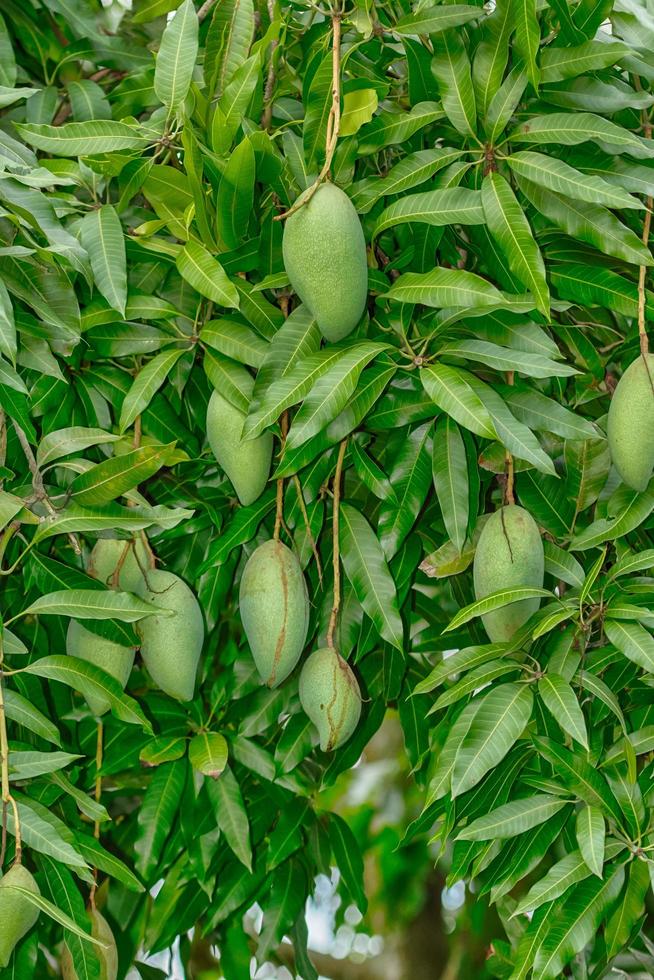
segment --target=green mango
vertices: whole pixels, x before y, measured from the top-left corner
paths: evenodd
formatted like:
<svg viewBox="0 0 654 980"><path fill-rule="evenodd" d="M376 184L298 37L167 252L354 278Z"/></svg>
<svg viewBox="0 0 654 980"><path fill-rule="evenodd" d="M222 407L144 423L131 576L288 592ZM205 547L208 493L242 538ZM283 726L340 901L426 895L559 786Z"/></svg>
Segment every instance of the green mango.
<svg viewBox="0 0 654 980"><path fill-rule="evenodd" d="M119 963L117 945L111 929L106 919L97 909L91 909L88 914L91 922L91 935L101 943L103 947L93 946L94 950L98 957L100 964L99 980L117 980ZM73 960L68 947L64 945L61 962L63 980L79 980L79 976L74 966Z"/></svg>
<svg viewBox="0 0 654 980"><path fill-rule="evenodd" d="M285 269L295 292L314 316L323 335L329 341L336 342L347 336L357 325L365 309L368 290L368 272L365 239L357 213L348 196L333 183L323 183L308 201L286 219L283 237L283 258ZM299 204L307 194L306 190L298 199Z"/></svg>
<svg viewBox="0 0 654 980"><path fill-rule="evenodd" d="M22 864L14 864L0 880L0 968L6 967L16 946L37 921L39 914L37 907L28 899L10 887L17 886L38 895L40 891L32 874Z"/></svg>
<svg viewBox="0 0 654 980"><path fill-rule="evenodd" d="M654 353L640 356L629 365L618 383L610 403L607 424L608 443L613 463L623 482L636 491L645 491L654 471Z"/></svg>
<svg viewBox="0 0 654 980"><path fill-rule="evenodd" d="M359 686L355 676L348 664L334 648L324 647L313 652L304 663L299 678L299 696L303 710L317 728L320 740L320 748L324 751L333 750L346 742L356 729L361 713L361 698Z"/></svg>
<svg viewBox="0 0 654 980"><path fill-rule="evenodd" d="M525 586L542 588L544 577L544 552L541 536L537 525L529 513L518 505L509 505L501 508L489 517L481 532L475 554L473 572L475 594L477 601L505 587ZM540 598L516 601L482 616L483 624L490 639L493 643L508 641L517 629L539 608Z"/></svg>
<svg viewBox="0 0 654 980"><path fill-rule="evenodd" d="M66 648L68 655L80 658L99 667L115 678L124 690L130 676L135 656L135 648L121 645L97 635L84 628L78 621L71 620L67 631ZM98 718L110 709L110 701L101 695L87 694L85 698L92 713Z"/></svg>
<svg viewBox="0 0 654 980"><path fill-rule="evenodd" d="M139 590L142 597L160 608L173 611L172 615L161 614L145 617L135 625L141 639L141 657L154 683L169 696L181 701L190 701L194 695L196 675L204 639L204 624L201 610L195 595L185 582L173 573L160 569L148 571L148 586Z"/></svg>
<svg viewBox="0 0 654 980"><path fill-rule="evenodd" d="M215 389L209 400L206 423L208 440L215 458L231 482L242 505L247 506L259 498L267 483L271 467L273 444L272 434L268 431L253 439L245 440L241 438L246 414ZM250 399L254 384L252 376L243 368L236 366L239 379L239 387Z"/></svg>
<svg viewBox="0 0 654 980"><path fill-rule="evenodd" d="M122 591L137 592L142 587L144 578L143 573L150 568L150 557L141 538L137 537L133 539L99 538L91 552L87 569L89 574L105 585L110 585L112 577L121 559L122 564L119 576L118 586Z"/></svg>
<svg viewBox="0 0 654 980"><path fill-rule="evenodd" d="M300 564L294 553L280 541L270 540L259 546L248 559L241 578L239 604L241 619L256 666L263 681L272 688L276 687L292 672L299 660L306 641L310 609L306 585Z"/></svg>

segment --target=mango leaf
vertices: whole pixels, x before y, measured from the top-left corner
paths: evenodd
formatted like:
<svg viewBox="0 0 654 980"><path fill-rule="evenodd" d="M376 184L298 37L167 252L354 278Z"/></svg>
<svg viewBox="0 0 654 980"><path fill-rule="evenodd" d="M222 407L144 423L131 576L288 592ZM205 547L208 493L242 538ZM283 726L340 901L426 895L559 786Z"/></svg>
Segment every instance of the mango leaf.
<svg viewBox="0 0 654 980"><path fill-rule="evenodd" d="M187 95L192 77L198 50L198 20L193 0L184 0L164 30L156 60L154 79L154 91L158 98L172 111L178 110Z"/></svg>
<svg viewBox="0 0 654 980"><path fill-rule="evenodd" d="M398 607L395 583L387 566L380 542L363 515L355 507L342 503L340 517L340 538L341 556L346 574L359 601L383 637L399 650L403 648L403 626Z"/></svg>
<svg viewBox="0 0 654 980"><path fill-rule="evenodd" d="M127 277L125 244L120 220L113 206L108 204L88 212L80 224L81 241L89 256L96 285L111 307L124 316L127 297Z"/></svg>

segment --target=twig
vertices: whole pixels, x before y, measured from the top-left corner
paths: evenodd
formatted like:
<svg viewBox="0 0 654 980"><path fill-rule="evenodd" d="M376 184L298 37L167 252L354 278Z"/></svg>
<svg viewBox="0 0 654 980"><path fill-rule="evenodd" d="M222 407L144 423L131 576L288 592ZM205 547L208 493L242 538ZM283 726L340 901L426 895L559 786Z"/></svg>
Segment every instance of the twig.
<svg viewBox="0 0 654 980"><path fill-rule="evenodd" d="M103 760L103 724L101 720L98 720L97 727L96 752L96 769L94 793L95 802L99 803L101 799L102 787L102 778L100 774ZM95 895L97 890L98 876L98 868L94 865L93 872L93 883L90 892L89 900L92 909L95 909ZM100 822L96 819L94 822L94 838L99 841L100 837Z"/></svg>
<svg viewBox="0 0 654 980"><path fill-rule="evenodd" d="M279 541L281 527L283 522L283 500L284 480L283 477L277 480L276 503L276 512L273 539ZM281 428L281 439L280 456L283 454L288 430L288 414L286 410L282 414L280 422Z"/></svg>
<svg viewBox="0 0 654 980"><path fill-rule="evenodd" d="M340 558L339 535L340 500L343 463L347 446L347 438L340 443L333 485L333 517L332 521L333 579L333 601L326 639L328 647L333 648L335 644L333 640L340 604Z"/></svg>
<svg viewBox="0 0 654 980"><path fill-rule="evenodd" d="M515 505L514 486L514 462L513 457L509 450L506 450L505 457L505 476L504 499L504 504ZM507 374L507 381L509 385L513 385L514 381L514 372L510 370Z"/></svg>
<svg viewBox="0 0 654 980"><path fill-rule="evenodd" d="M298 475L294 474L292 478L295 486L299 505L305 525L306 530L316 565L321 589L323 588L323 578L321 561L316 542L311 529L308 514L304 500L301 484Z"/></svg>
<svg viewBox="0 0 654 980"><path fill-rule="evenodd" d="M205 0L205 2L198 11L197 16L199 21L202 22L206 17L209 13L216 2L216 0Z"/></svg>
<svg viewBox="0 0 654 980"><path fill-rule="evenodd" d="M287 218L309 202L329 173L337 145L340 128L340 90L341 86L340 71L341 23L342 13L335 9L331 14L332 32L332 103L327 123L325 162L316 180L299 200L287 211L273 218L277 221Z"/></svg>
<svg viewBox="0 0 654 980"><path fill-rule="evenodd" d="M2 635L0 633L0 758L1 780L1 794L3 811L2 844L2 854L1 865L6 849L6 824L7 806L11 804L14 815L15 849L15 863L20 865L22 858L22 840L20 819L17 804L10 792L9 775L9 748L4 698L4 680L3 675L4 651Z"/></svg>
<svg viewBox="0 0 654 980"><path fill-rule="evenodd" d="M276 50L279 45L279 38L273 38L270 47L270 62L264 92L264 109L262 114L261 123L263 129L270 130L272 119L273 95L276 78L275 55ZM272 22L274 18L274 0L267 0L267 7L270 21Z"/></svg>
<svg viewBox="0 0 654 980"><path fill-rule="evenodd" d="M44 486L43 479L37 464L32 449L22 428L12 419L13 425L25 456L32 476L32 484L36 499L43 502L51 517L57 513L50 500ZM67 537L76 555L81 555L82 551L77 537L70 532Z"/></svg>

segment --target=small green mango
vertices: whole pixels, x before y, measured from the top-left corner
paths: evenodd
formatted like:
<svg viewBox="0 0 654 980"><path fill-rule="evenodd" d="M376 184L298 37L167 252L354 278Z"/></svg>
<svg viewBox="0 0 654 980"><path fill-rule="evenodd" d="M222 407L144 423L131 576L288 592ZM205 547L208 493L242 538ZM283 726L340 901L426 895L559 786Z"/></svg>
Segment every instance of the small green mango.
<svg viewBox="0 0 654 980"><path fill-rule="evenodd" d="M241 578L239 603L242 622L255 663L262 680L272 688L277 687L291 672L298 662L306 641L310 609L306 585L300 564L294 553L280 541L270 540L259 546L248 559Z"/></svg>
<svg viewBox="0 0 654 980"><path fill-rule="evenodd" d="M147 571L150 566L150 560L143 542L140 538L131 539L101 538L96 543L92 549L87 569L89 574L105 585L109 585L113 575L120 561L123 561L119 575L118 587L123 591L136 592L142 587L144 578L143 571Z"/></svg>
<svg viewBox="0 0 654 980"><path fill-rule="evenodd" d="M539 529L529 513L518 505L509 505L501 508L489 517L480 535L475 554L473 571L475 595L478 600L505 587L525 586L542 588L544 577L544 551ZM481 617L490 640L494 643L508 641L517 629L540 607L540 598L518 601L490 612Z"/></svg>
<svg viewBox="0 0 654 980"><path fill-rule="evenodd" d="M98 957L100 964L99 980L117 980L119 963L117 945L111 929L106 919L97 909L93 909L88 912L91 923L91 935L101 943L102 947L94 946L94 950ZM63 980L79 980L79 976L74 966L73 960L68 947L64 945L61 962Z"/></svg>
<svg viewBox="0 0 654 980"><path fill-rule="evenodd" d="M608 443L613 463L623 482L636 491L645 491L654 471L654 353L640 356L629 365L618 383L610 403L607 424Z"/></svg>
<svg viewBox="0 0 654 980"><path fill-rule="evenodd" d="M185 582L173 573L158 568L148 572L148 586L140 590L141 596L158 607L173 611L173 615L155 615L143 618L135 626L141 638L141 657L154 683L169 696L181 701L191 700L194 694L196 675L204 638L204 624L200 607L194 594Z"/></svg>
<svg viewBox="0 0 654 980"><path fill-rule="evenodd" d="M206 423L208 440L215 458L231 482L242 505L246 506L254 502L262 493L268 480L272 460L273 440L272 434L268 432L247 441L241 438L246 415L215 389L209 400ZM238 368L241 390L251 397L254 384L252 376L243 368Z"/></svg>
<svg viewBox="0 0 654 980"><path fill-rule="evenodd" d="M102 669L115 678L124 690L130 676L135 656L135 648L121 645L97 635L84 628L78 621L71 620L67 631L66 648L68 655L80 658ZM87 694L85 698L93 714L98 717L106 713L110 708L109 700L99 695Z"/></svg>
<svg viewBox="0 0 654 980"><path fill-rule="evenodd" d="M347 741L356 729L361 713L361 698L359 686L355 676L348 664L335 649L325 647L314 651L304 663L299 680L299 695L302 708L318 730L321 750L328 751L335 749Z"/></svg>
<svg viewBox="0 0 654 980"><path fill-rule="evenodd" d="M368 274L365 239L357 213L348 196L333 183L323 183L308 201L286 220L283 237L283 259L286 271L294 290L314 316L324 337L333 342L343 339L356 327L365 309L368 289ZM309 191L305 191L298 199L299 204Z"/></svg>
<svg viewBox="0 0 654 980"><path fill-rule="evenodd" d="M38 895L40 891L34 877L23 865L14 864L0 880L0 968L6 967L16 946L37 921L39 914L37 907L28 899L16 891L10 886L17 886Z"/></svg>

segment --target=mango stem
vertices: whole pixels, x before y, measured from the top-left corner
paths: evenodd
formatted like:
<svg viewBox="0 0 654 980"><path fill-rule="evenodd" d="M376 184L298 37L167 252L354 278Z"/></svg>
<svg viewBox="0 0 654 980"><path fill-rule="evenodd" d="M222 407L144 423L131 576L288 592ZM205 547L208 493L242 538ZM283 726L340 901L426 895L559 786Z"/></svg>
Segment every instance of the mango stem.
<svg viewBox="0 0 654 980"><path fill-rule="evenodd" d="M334 635L340 604L341 593L340 582L340 562L339 529L340 503L343 464L347 445L347 437L340 444L333 486L333 517L332 521L333 569L333 603L328 626L326 642L328 647L334 648Z"/></svg>

